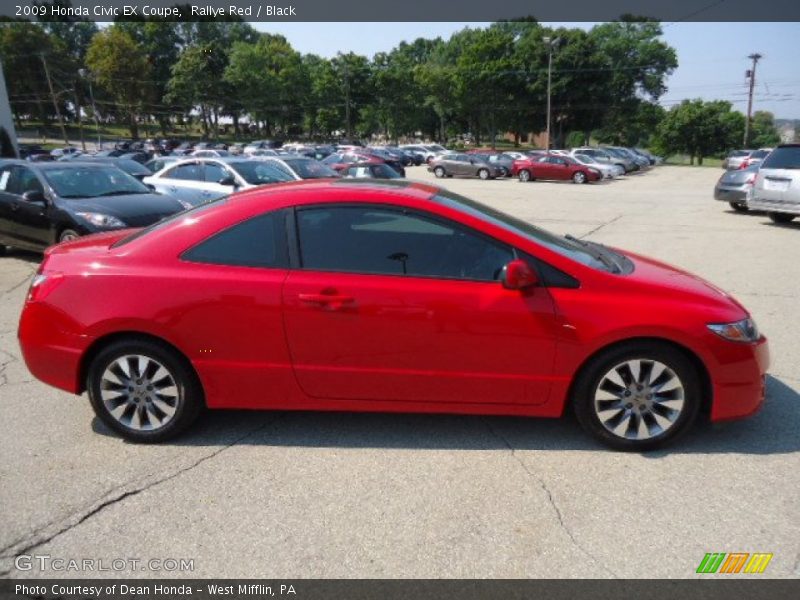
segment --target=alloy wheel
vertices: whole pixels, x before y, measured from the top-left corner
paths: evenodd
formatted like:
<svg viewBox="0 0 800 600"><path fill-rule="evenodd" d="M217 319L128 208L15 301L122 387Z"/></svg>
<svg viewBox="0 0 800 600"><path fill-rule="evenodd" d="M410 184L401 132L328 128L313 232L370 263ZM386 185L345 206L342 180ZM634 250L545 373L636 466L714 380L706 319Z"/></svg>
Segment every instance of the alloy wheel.
<svg viewBox="0 0 800 600"><path fill-rule="evenodd" d="M684 410L685 402L685 391L683 383L675 372L662 362L644 359L632 359L616 365L601 378L594 395L594 408L596 416L604 428L617 437L632 440L646 440L663 435L675 424Z"/></svg>
<svg viewBox="0 0 800 600"><path fill-rule="evenodd" d="M174 416L181 400L175 377L163 364L148 356L131 354L119 357L110 363L103 372L100 385L100 395L108 414L125 427L138 431L153 431L164 427Z"/></svg>

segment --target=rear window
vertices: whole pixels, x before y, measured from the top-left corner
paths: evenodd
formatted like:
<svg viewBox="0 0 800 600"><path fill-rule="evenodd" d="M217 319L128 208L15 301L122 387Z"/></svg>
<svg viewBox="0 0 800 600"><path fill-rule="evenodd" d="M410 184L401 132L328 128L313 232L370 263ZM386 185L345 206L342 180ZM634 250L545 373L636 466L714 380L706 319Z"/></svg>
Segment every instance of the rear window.
<svg viewBox="0 0 800 600"><path fill-rule="evenodd" d="M772 151L762 164L762 168L767 169L800 169L800 146L789 146L785 147L779 147Z"/></svg>
<svg viewBox="0 0 800 600"><path fill-rule="evenodd" d="M751 154L751 158L759 158L763 159L765 157L769 154L769 151L765 150L760 150L756 151Z"/></svg>

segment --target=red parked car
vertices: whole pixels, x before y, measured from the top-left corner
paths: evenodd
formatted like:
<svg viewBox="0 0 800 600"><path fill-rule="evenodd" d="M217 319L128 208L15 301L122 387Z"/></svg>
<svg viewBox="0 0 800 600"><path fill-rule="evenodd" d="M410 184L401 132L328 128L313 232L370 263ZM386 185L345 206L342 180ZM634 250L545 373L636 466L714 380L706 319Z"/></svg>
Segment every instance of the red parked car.
<svg viewBox="0 0 800 600"><path fill-rule="evenodd" d="M435 187L404 181L318 180L258 188L188 210L145 229L109 232L50 247L31 285L18 329L25 362L37 379L77 395L86 390L99 419L128 440L160 442L188 427L203 408L467 413L559 417L570 404L588 432L615 449L644 450L660 446L686 431L702 410L714 421L744 417L756 411L764 399L768 346L742 304L702 279L645 257L574 238L555 235L489 207Z"/></svg>
<svg viewBox="0 0 800 600"><path fill-rule="evenodd" d="M512 176L518 177L520 181L525 182L537 179L556 180L571 180L577 183L586 183L601 180L603 177L601 172L576 161L569 156L548 154L543 156L533 156L529 158L515 160L512 166Z"/></svg>
<svg viewBox="0 0 800 600"><path fill-rule="evenodd" d="M362 153L349 152L345 153L335 153L328 156L320 162L324 164L338 172L342 173L354 164L382 164L386 162L379 158Z"/></svg>

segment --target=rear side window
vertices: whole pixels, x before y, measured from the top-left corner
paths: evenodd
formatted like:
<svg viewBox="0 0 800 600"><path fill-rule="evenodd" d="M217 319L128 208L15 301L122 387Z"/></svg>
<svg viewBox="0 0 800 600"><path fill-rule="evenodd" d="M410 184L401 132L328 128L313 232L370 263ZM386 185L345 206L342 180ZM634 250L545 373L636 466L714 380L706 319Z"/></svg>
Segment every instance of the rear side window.
<svg viewBox="0 0 800 600"><path fill-rule="evenodd" d="M263 214L233 226L209 238L185 252L181 258L187 261L222 265L273 268L286 268L288 264L285 238L284 213L280 211Z"/></svg>
<svg viewBox="0 0 800 600"><path fill-rule="evenodd" d="M779 147L772 151L763 162L761 166L765 169L800 169L800 146L789 146L785 147Z"/></svg>
<svg viewBox="0 0 800 600"><path fill-rule="evenodd" d="M177 166L166 172L163 177L167 178L184 180L203 181L203 173L202 166L196 162L191 164L186 164Z"/></svg>

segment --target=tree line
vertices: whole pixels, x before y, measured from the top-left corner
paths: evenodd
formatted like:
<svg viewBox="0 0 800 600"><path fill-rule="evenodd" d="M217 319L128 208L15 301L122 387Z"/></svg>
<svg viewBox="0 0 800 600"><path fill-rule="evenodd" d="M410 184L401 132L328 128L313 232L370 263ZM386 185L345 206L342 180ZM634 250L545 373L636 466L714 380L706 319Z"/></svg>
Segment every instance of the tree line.
<svg viewBox="0 0 800 600"><path fill-rule="evenodd" d="M677 53L662 40L658 22L633 17L584 29L548 27L534 21L498 22L484 28L466 28L445 39L419 38L368 58L351 52L328 58L297 52L283 36L261 32L241 21L172 22L153 20L116 22L104 29L91 22L10 22L0 25L0 50L14 118L52 124L59 113L74 121L81 115L127 125L133 138L139 136L141 124L150 124L165 136L197 122L206 138L217 138L228 120L233 137L259 136L316 139L382 137L391 141L419 136L444 142L469 132L476 143L492 142L499 133L511 132L518 142L530 132L543 132L546 122L548 64L552 56L552 134L554 146L577 145L593 140L626 145L654 145L666 151L701 155L742 145L734 139L745 123L729 103L693 101L665 110L657 102L666 91L666 79L677 66Z"/></svg>

